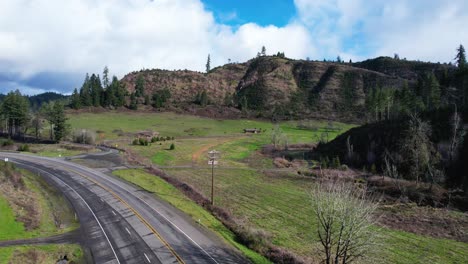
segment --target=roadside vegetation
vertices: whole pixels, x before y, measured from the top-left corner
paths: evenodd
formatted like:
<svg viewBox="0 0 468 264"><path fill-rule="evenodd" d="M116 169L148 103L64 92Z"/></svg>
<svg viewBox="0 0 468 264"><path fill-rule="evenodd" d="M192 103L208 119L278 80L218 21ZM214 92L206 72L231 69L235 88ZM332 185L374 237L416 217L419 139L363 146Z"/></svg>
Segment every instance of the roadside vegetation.
<svg viewBox="0 0 468 264"><path fill-rule="evenodd" d="M11 240L40 237L45 237L70 231L78 228L78 223L74 217L74 213L65 197L57 190L46 183L38 176L23 170L16 169L13 164L0 161L0 240ZM49 257L47 251L54 252L62 246L44 246L38 251L24 247L12 247L0 248L0 263L21 263L21 259L28 256L33 257L37 257L38 262L33 263L48 263ZM78 246L63 246L63 248L69 248L73 251L82 252Z"/></svg>
<svg viewBox="0 0 468 264"><path fill-rule="evenodd" d="M186 196L180 191L173 186L162 179L142 170L134 169L127 170L122 170L114 171L113 174L146 190L153 193L190 216L193 220L202 226L211 230L218 234L227 242L233 245L252 261L255 263L270 263L267 259L238 242L235 238L235 235L217 219L211 214Z"/></svg>
<svg viewBox="0 0 468 264"><path fill-rule="evenodd" d="M317 225L313 212L311 191L316 188L316 178L320 176L320 170L310 170L310 167L320 163L308 160L307 154L316 143L329 141L354 126L346 124L311 121L288 121L279 123L278 130L270 122L246 120L218 120L165 113L136 115L132 113L73 114L69 117L72 125L105 131L106 136L103 141L109 145L125 149L125 156L137 164L157 165L162 167L166 176L178 182L185 183L203 197L210 197L211 189L211 169L208 165L208 151L215 149L221 152L219 166L215 167L215 205L229 213L230 217L256 238L255 243L247 242L249 246L259 252L265 252L269 243L281 250L292 253L300 260L308 263L320 261L322 253L316 231ZM453 236L445 239L430 235L430 226L417 231L409 229L403 231L396 225L387 225L382 221L377 221L375 229L382 239L379 255L384 263L407 263L409 258L417 262L452 263L462 262L467 259L468 245ZM151 189L176 206L187 212L194 209L186 209L176 201L169 199L173 196L161 191L168 187L160 187L161 179L139 171L122 171L115 174L146 189ZM136 146L131 144L136 131L150 129L164 135L175 136L175 141L155 142L146 146ZM352 170L323 169L324 175L345 175L352 174ZM451 227L456 227L456 223L461 224L458 229L466 227L466 215L461 213ZM261 134L244 134L242 129L251 127L263 129ZM444 215L443 208L425 211L425 216L430 218L437 214ZM376 216L393 209L382 204L377 212ZM279 138L277 149L272 151L275 137ZM240 235L236 233L235 240L245 242ZM414 214L407 221L413 221L419 217ZM168 150L173 142L177 147L173 150ZM408 207L407 211L409 215L415 210ZM216 227L208 223L225 237ZM420 252L428 252L424 257ZM196 221L197 216L192 215Z"/></svg>
<svg viewBox="0 0 468 264"><path fill-rule="evenodd" d="M81 247L73 244L69 245L62 244L60 245L50 245L28 246L20 246L8 247L0 248L0 264L21 263L48 264L55 263L62 258L63 258L65 255L70 262L68 263L82 264L86 263L84 259L83 253Z"/></svg>

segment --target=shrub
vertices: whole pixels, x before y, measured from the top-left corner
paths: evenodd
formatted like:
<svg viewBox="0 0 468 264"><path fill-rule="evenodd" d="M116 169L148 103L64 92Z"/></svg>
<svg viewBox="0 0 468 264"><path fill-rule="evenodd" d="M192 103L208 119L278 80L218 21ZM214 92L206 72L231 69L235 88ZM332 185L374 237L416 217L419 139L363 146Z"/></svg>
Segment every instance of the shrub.
<svg viewBox="0 0 468 264"><path fill-rule="evenodd" d="M139 138L139 145L146 146L150 145L149 144L148 140L143 138Z"/></svg>
<svg viewBox="0 0 468 264"><path fill-rule="evenodd" d="M339 166L339 170L345 171L349 169L347 165L345 164L343 164Z"/></svg>
<svg viewBox="0 0 468 264"><path fill-rule="evenodd" d="M176 149L175 148L175 144L173 143L171 144L169 149L172 150Z"/></svg>
<svg viewBox="0 0 468 264"><path fill-rule="evenodd" d="M14 142L10 139L2 139L1 145L4 146L10 146L14 144Z"/></svg>
<svg viewBox="0 0 468 264"><path fill-rule="evenodd" d="M24 145L20 145L17 150L23 152L29 152L30 149L28 144L22 144Z"/></svg>
<svg viewBox="0 0 468 264"><path fill-rule="evenodd" d="M135 138L132 143L134 145L139 145L139 139Z"/></svg>
<svg viewBox="0 0 468 264"><path fill-rule="evenodd" d="M73 142L77 143L86 144L95 144L96 135L95 132L89 130L77 129L76 129L73 134L72 139L73 137Z"/></svg>

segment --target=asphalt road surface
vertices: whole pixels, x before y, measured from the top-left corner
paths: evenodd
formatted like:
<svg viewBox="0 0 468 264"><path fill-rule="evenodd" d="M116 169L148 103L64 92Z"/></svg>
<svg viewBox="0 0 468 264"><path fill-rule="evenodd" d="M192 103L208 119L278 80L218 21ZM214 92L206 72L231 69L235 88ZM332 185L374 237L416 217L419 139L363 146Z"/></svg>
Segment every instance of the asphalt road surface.
<svg viewBox="0 0 468 264"><path fill-rule="evenodd" d="M180 211L150 194L128 183L95 170L60 159L47 158L16 153L0 153L0 157L16 164L41 176L48 182L59 188L71 202L80 222L80 228L83 244L89 261L96 263L227 263L249 263L238 251L226 244L216 235L205 229Z"/></svg>

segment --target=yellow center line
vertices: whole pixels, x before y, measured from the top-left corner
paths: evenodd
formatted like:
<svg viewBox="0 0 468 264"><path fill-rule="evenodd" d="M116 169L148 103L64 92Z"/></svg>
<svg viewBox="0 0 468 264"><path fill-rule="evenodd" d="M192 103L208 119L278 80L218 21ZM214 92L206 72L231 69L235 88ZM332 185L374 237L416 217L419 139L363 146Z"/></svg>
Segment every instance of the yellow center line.
<svg viewBox="0 0 468 264"><path fill-rule="evenodd" d="M148 227L152 232L169 250L177 260L179 264L185 264L185 263L182 259L176 252L169 244L154 227L152 227L146 219L141 215L131 206L124 200L118 195L115 192L101 184L95 180L75 170L66 168L67 167L61 167L70 172L73 172L91 181L97 185L110 193L117 199L133 212L140 220L140 221Z"/></svg>

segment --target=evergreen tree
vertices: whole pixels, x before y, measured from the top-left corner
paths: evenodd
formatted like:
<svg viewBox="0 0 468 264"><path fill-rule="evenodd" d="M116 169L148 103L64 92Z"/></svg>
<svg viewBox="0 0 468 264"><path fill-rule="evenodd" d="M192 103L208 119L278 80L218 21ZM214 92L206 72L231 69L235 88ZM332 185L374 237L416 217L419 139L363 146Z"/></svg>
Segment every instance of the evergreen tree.
<svg viewBox="0 0 468 264"><path fill-rule="evenodd" d="M81 107L81 103L80 96L76 88L75 88L71 96L71 98L70 107L74 109L79 109Z"/></svg>
<svg viewBox="0 0 468 264"><path fill-rule="evenodd" d="M461 45L457 48L457 54L455 58L457 65L459 69L463 69L466 68L467 64L465 50L463 46L463 45L459 44Z"/></svg>
<svg viewBox="0 0 468 264"><path fill-rule="evenodd" d="M102 80L103 88L108 88L109 84L110 86L109 77L109 71L107 66L105 66L103 71L103 75Z"/></svg>
<svg viewBox="0 0 468 264"><path fill-rule="evenodd" d="M59 142L65 136L66 132L66 123L67 119L65 115L64 108L63 104L59 103L60 102L55 102L52 109L51 116L51 121L53 125L54 137L54 141Z"/></svg>
<svg viewBox="0 0 468 264"><path fill-rule="evenodd" d="M80 97L81 105L86 107L92 105L92 98L90 84L90 79L88 74L86 74L85 79L82 86L80 90Z"/></svg>
<svg viewBox="0 0 468 264"><path fill-rule="evenodd" d="M92 74L90 78L90 86L92 101L92 105L96 107L97 107L101 105L101 95L103 94L103 90L100 79L98 75Z"/></svg>
<svg viewBox="0 0 468 264"><path fill-rule="evenodd" d="M265 46L262 46L260 54L262 56L266 56L266 50Z"/></svg>
<svg viewBox="0 0 468 264"><path fill-rule="evenodd" d="M130 97L130 103L129 108L133 110L137 110L138 108L137 101L135 93L132 93Z"/></svg>
<svg viewBox="0 0 468 264"><path fill-rule="evenodd" d="M434 74L435 73L431 73L426 75L425 79L423 80L423 84L422 91L421 91L424 103L426 108L430 110L438 109L440 105L440 86L438 81Z"/></svg>
<svg viewBox="0 0 468 264"><path fill-rule="evenodd" d="M203 90L201 94L200 95L200 105L202 106L206 106L208 103L208 97L206 91L207 90Z"/></svg>
<svg viewBox="0 0 468 264"><path fill-rule="evenodd" d="M210 73L209 72L211 69L211 65L210 65L211 63L210 54L208 54L206 65L206 73Z"/></svg>
<svg viewBox="0 0 468 264"><path fill-rule="evenodd" d="M113 76L112 82L111 84L113 87L113 92L114 100L111 104L115 107L121 107L125 105L125 97L128 93L124 83L121 83L116 76Z"/></svg>
<svg viewBox="0 0 468 264"><path fill-rule="evenodd" d="M140 74L137 78L137 80L135 86L135 96L138 97L143 97L144 95L144 86L145 82L144 77Z"/></svg>
<svg viewBox="0 0 468 264"><path fill-rule="evenodd" d="M27 125L30 120L29 111L29 102L28 98L24 96L17 90L8 93L3 100L0 109L0 113L3 118L6 122L9 137L16 135L24 134L26 130Z"/></svg>

